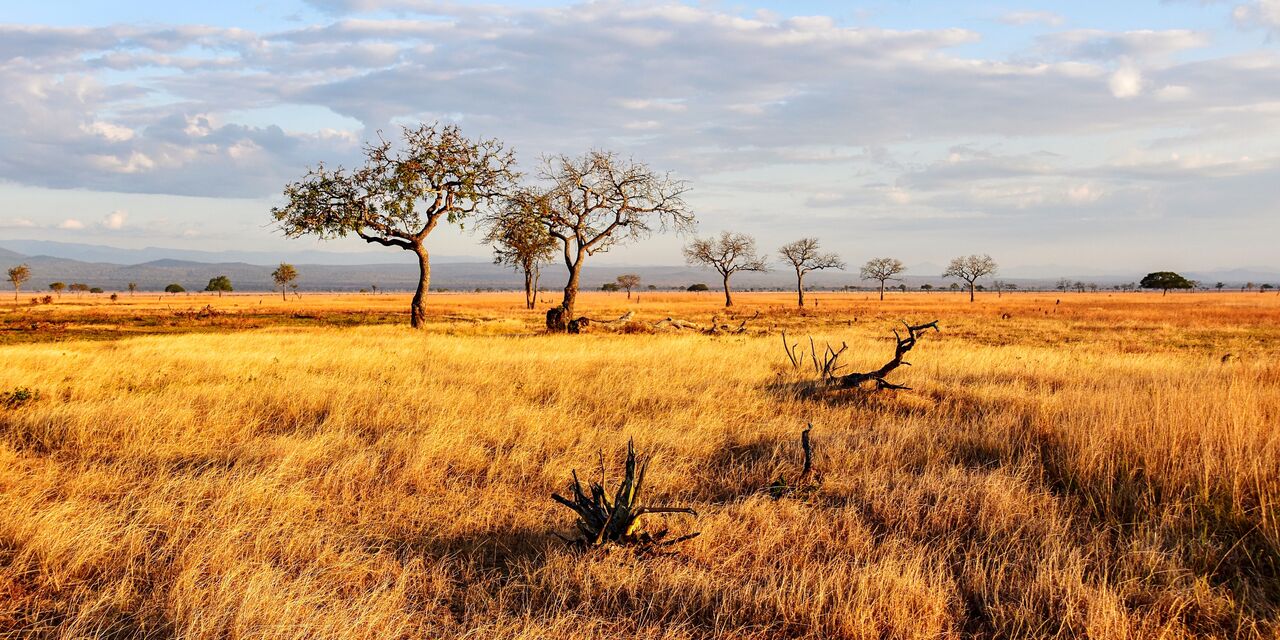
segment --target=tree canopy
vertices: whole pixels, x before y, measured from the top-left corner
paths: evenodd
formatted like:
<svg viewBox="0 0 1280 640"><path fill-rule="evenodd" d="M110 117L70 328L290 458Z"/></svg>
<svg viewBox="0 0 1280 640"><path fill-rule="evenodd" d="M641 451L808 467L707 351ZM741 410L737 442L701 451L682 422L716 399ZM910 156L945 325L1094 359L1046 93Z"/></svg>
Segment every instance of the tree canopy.
<svg viewBox="0 0 1280 640"><path fill-rule="evenodd" d="M1139 286L1146 289L1162 290L1166 296L1167 292L1172 289L1190 289L1194 288L1194 283L1186 278L1175 272L1170 271L1150 272L1140 280Z"/></svg>

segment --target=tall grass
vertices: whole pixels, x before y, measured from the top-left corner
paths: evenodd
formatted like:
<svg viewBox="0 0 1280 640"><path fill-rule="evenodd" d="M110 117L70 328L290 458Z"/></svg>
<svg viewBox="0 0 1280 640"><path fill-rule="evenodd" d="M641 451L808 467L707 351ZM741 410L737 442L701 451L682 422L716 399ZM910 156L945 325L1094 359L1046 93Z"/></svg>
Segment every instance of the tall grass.
<svg viewBox="0 0 1280 640"><path fill-rule="evenodd" d="M1273 637L1280 632L1280 430L1280 339L1272 296L1059 296L1007 296L970 305L945 294L902 296L882 306L858 296L828 297L803 314L784 307L786 297L743 294L737 314L766 311L751 335L726 337L674 333L536 335L537 314L517 310L518 297L459 296L425 335L397 326L276 328L0 346L0 391L29 386L39 398L0 413L0 634L15 637L352 638L879 637ZM570 532L573 515L550 500L572 469L594 469L601 449L615 474L628 438L653 457L647 480L653 502L694 506L702 534L666 557L640 559L624 551L577 554L550 534ZM888 331L896 318L942 320L942 333L925 335L895 378L913 391L817 400L795 393L811 374L791 370L774 329L850 344L844 360L856 368L880 366L892 352ZM643 295L630 307L620 297L587 296L587 313L602 316L634 306L642 320L676 314L704 323L716 309L713 298ZM808 498L773 500L764 489L781 474L793 476L800 461L798 434L811 421L823 486ZM316 314L354 307L350 297L305 301ZM131 314L168 313L137 303ZM115 313L108 308L48 313Z"/></svg>

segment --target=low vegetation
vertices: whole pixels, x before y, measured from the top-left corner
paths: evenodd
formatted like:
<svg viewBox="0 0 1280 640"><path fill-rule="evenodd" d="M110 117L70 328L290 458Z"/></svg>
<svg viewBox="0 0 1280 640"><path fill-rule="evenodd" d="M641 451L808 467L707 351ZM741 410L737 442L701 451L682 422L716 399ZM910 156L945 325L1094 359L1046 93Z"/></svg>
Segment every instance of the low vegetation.
<svg viewBox="0 0 1280 640"><path fill-rule="evenodd" d="M198 296L216 315L179 318L170 296L66 297L55 305L0 305L0 575L0 637L365 638L935 638L939 637L1270 638L1280 632L1280 326L1280 297L1254 293L1181 294L1005 294L1001 298L940 292L896 295L809 293L822 304L797 308L795 294L736 293L732 310L716 295L647 291L638 302L620 294L582 293L579 311L593 318L629 318L570 336L550 334L519 294L439 295L420 333L403 328L409 296ZM548 496L580 504L567 480L597 459L604 463L607 506L675 505L699 515L644 515L644 531L701 535L649 554L610 544L586 552L557 538L572 530L595 541L601 529ZM852 371L873 371L899 350L892 329L938 317L888 381L901 388L810 397L794 391L814 374L795 369L777 346L781 331L847 347L838 360ZM617 499L628 441L649 460L633 462L636 501ZM654 324L667 316L716 327L752 319L743 332L704 333ZM809 475L797 434L813 423ZM55 322L64 328L57 343L42 335Z"/></svg>

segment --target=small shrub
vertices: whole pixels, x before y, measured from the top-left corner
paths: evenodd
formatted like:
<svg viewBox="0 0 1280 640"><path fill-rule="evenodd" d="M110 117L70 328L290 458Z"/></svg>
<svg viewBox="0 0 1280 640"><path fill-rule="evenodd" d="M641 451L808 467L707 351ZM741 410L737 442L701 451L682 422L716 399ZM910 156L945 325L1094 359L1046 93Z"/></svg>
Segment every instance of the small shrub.
<svg viewBox="0 0 1280 640"><path fill-rule="evenodd" d="M584 549L603 546L610 543L636 546L643 552L662 546L667 546L698 536L698 531L666 541L667 529L651 533L640 530L640 518L645 515L659 513L682 513L698 516L694 509L686 508L642 506L641 493L648 460L638 460L633 443L629 440L624 475L611 504L601 483L590 483L589 495L585 492L576 474L576 470L572 470L573 482L570 488L573 492L573 501L554 493L553 499L573 510L578 516L577 529L581 537L572 539L556 535L570 544Z"/></svg>
<svg viewBox="0 0 1280 640"><path fill-rule="evenodd" d="M52 295L46 295L41 298L41 303L46 305L51 304L55 301Z"/></svg>
<svg viewBox="0 0 1280 640"><path fill-rule="evenodd" d="M7 409L16 409L39 399L39 392L26 387L20 387L8 392L0 392L0 407Z"/></svg>

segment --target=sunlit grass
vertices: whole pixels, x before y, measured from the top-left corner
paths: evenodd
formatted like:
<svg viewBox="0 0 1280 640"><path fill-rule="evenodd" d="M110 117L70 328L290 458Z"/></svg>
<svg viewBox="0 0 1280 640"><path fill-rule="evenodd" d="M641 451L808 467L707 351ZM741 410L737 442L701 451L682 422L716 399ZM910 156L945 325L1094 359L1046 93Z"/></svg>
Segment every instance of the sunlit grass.
<svg viewBox="0 0 1280 640"><path fill-rule="evenodd" d="M405 296L203 297L190 305L261 314L250 327L190 320L175 336L130 333L176 308L164 300L80 301L6 312L117 328L118 334L40 340L16 329L0 352L0 392L30 387L38 398L0 413L0 635L63 637L736 637L937 637L941 636L1274 637L1280 599L1280 430L1280 302L1260 294L1134 295L1051 294L987 295L973 305L954 294L898 294L882 304L866 294L816 294L819 304L801 314L785 294L741 294L737 318L763 311L746 335L709 336L691 332L549 336L538 333L542 312L521 310L519 294L433 296L431 327L298 324L291 314L408 314ZM573 516L548 496L564 489L570 468L595 475L602 449L614 478L628 439L653 457L648 479L653 503L691 505L702 515L695 524L674 515L666 525L703 531L667 557L639 559L626 552L576 553L549 534L570 531ZM778 334L850 344L842 360L857 370L878 367L892 352L890 331L897 320L941 320L942 333L925 335L895 378L913 391L809 400L794 391L814 375L787 363ZM644 293L629 303L624 294L583 296L582 307L591 317L615 317L632 308L645 324L672 315L705 325L723 310L712 295ZM811 421L822 485L811 497L774 500L763 490L780 474L793 476L800 465L799 432Z"/></svg>

